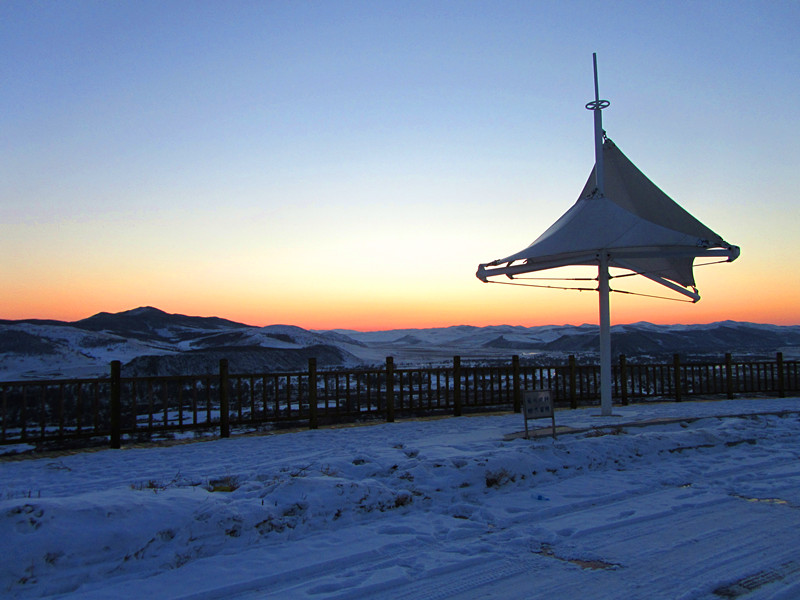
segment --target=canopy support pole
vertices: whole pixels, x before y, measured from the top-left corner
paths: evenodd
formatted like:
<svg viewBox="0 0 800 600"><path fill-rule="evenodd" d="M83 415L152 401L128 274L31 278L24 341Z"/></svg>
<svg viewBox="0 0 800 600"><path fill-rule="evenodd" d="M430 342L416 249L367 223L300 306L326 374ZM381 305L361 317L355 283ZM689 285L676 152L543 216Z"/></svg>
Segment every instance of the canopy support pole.
<svg viewBox="0 0 800 600"><path fill-rule="evenodd" d="M610 291L608 261L608 253L604 251L600 255L598 278L599 304L600 346L600 381L601 403L601 416L612 416L612 380L610 326Z"/></svg>
<svg viewBox="0 0 800 600"><path fill-rule="evenodd" d="M599 304L600 345L601 397L601 416L612 416L612 383L610 329L610 291L608 266L609 258L607 251L603 250L599 256L598 282ZM586 104L586 108L593 111L595 144L595 180L598 197L604 197L603 135L602 120L602 110L610 105L609 101L600 99L596 53L593 53L594 86L595 96L594 100Z"/></svg>

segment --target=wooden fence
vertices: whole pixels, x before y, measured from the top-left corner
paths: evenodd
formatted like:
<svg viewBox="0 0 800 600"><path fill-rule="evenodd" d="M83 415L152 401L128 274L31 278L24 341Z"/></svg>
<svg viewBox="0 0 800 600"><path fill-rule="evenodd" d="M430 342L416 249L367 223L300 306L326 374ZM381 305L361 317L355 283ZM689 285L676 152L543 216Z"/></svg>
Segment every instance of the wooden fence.
<svg viewBox="0 0 800 600"><path fill-rule="evenodd" d="M322 424L376 420L394 421L396 417L406 417L497 410L520 410L522 390L551 389L557 406L574 408L599 403L599 366L578 364L573 356L562 366L522 366L517 356L502 366L464 366L456 355L451 366L396 368L391 357L380 368L328 371L318 370L315 359L310 359L307 370L300 372L243 374L229 374L227 360L220 361L219 372L212 375L121 377L119 361L112 362L109 378L0 382L0 444L30 444L39 447L77 446L107 442L116 449L123 443L170 436L212 434L227 437L233 432L286 427L318 427ZM723 363L682 363L676 354L672 362L652 364L629 363L623 355L613 369L613 398L620 405L633 401L674 400L700 396L733 398L736 394L785 396L786 392L800 392L800 361L785 361L779 352L774 361L734 361L729 354Z"/></svg>

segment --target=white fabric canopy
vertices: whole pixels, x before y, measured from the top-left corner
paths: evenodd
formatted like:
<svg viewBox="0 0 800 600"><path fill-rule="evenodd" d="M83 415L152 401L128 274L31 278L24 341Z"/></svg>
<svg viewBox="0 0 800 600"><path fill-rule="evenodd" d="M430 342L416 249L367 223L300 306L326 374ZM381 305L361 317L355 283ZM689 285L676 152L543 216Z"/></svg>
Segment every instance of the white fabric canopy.
<svg viewBox="0 0 800 600"><path fill-rule="evenodd" d="M692 264L696 257L722 256L731 261L739 256L739 248L728 243L682 208L647 178L610 140L603 142L604 196L596 191L594 168L576 203L548 229L523 251L479 266L476 276L485 282L492 276L505 275L512 278L519 274L572 265L598 265L601 253L606 254L609 266L633 271L697 300Z"/></svg>

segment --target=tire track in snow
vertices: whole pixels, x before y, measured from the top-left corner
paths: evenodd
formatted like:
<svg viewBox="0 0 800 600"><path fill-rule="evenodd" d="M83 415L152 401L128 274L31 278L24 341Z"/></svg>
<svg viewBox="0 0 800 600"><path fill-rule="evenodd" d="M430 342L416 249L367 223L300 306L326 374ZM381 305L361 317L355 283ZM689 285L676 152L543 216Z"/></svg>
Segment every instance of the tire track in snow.
<svg viewBox="0 0 800 600"><path fill-rule="evenodd" d="M530 554L487 563L485 558L471 557L440 568L420 573L416 581L397 571L396 564L411 560L426 551L433 552L441 549L442 541L418 540L390 548L314 564L291 572L215 590L212 595L192 596L184 600L203 600L223 597L244 600L250 598L305 598L317 596L333 600L343 600L367 597L374 595L393 600L410 600L416 598L443 600L461 595L471 590L515 577L547 563L546 559ZM570 503L534 514L521 513L509 518L502 526L503 531L521 526L523 536L531 540L531 532L565 516L589 523L597 521L599 515L626 513L628 507L648 505L647 498L674 494L682 486L657 484L650 482L636 488ZM617 521L570 532L565 538L574 539L599 535L612 536L612 532L639 526L649 521L668 520L675 516L676 504L669 502L669 508L645 515L627 517ZM722 502L737 502L734 498L723 495L702 502L688 501L687 508L703 511ZM459 540L462 545L475 543L487 532L480 530ZM389 571L389 576L379 583L368 584L369 579L382 571ZM332 581L344 571L354 572L359 574L343 581ZM734 469L716 469L714 475L740 472ZM582 552L572 544L572 552Z"/></svg>
<svg viewBox="0 0 800 600"><path fill-rule="evenodd" d="M452 597L531 570L535 562L534 558L522 557L518 559L493 560L488 562L483 558L464 561L453 566L428 575L410 584L406 582L401 589L394 592L390 589L380 590L380 597L385 600L446 600ZM330 600L349 600L364 597L363 593L371 590L356 590L357 594L351 594L331 597Z"/></svg>
<svg viewBox="0 0 800 600"><path fill-rule="evenodd" d="M372 549L351 554L340 555L333 559L308 563L296 568L245 581L213 587L205 590L178 597L173 600L215 600L221 598L231 599L283 597L288 598L292 589L305 585L310 581L315 581L322 577L376 562L390 562L416 545L416 540L407 540L402 542L390 542Z"/></svg>

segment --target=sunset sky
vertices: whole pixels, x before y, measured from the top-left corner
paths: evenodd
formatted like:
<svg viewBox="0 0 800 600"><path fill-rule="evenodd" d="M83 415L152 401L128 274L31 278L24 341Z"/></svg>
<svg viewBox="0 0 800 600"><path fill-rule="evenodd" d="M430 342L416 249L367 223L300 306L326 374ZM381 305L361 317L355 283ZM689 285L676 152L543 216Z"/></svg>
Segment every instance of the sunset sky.
<svg viewBox="0 0 800 600"><path fill-rule="evenodd" d="M800 177L800 1L739 2L500 2L107 1L37 2L12 0L0 3L0 318L80 319L101 311L116 312L147 305L170 312L222 317L255 325L283 323L318 329L345 328L365 330L456 325L597 323L597 293L484 285L473 276L478 265L523 249L574 203L594 163L592 115L583 105L593 98L592 53L598 53L601 96L612 102L602 115L608 135L645 174L698 219L743 250L737 262L695 269L701 300L697 305L613 294L611 322L702 323L727 319L800 325L799 201ZM662 295L661 287L627 279L611 286Z"/></svg>

